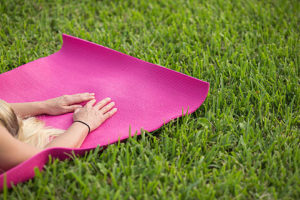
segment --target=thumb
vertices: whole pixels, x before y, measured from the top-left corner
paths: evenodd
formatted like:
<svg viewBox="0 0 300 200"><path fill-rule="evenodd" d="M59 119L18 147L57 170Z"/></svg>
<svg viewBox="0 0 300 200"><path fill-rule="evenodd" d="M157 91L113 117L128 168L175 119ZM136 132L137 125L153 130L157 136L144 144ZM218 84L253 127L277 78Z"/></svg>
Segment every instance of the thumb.
<svg viewBox="0 0 300 200"><path fill-rule="evenodd" d="M80 111L80 108L78 108L73 112L76 113Z"/></svg>
<svg viewBox="0 0 300 200"><path fill-rule="evenodd" d="M72 111L78 112L80 109L81 108L83 107L80 105L70 105L72 106L68 106L67 109L68 112L74 112Z"/></svg>

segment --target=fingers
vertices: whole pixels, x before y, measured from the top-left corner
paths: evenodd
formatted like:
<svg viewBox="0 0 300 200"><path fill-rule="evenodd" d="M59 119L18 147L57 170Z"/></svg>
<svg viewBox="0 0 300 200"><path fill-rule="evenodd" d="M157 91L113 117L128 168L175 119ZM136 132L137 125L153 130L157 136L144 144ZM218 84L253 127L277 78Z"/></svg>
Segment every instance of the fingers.
<svg viewBox="0 0 300 200"><path fill-rule="evenodd" d="M112 108L115 106L115 102L108 103L112 100L109 97L102 100L95 105L96 101L95 99L89 101L85 106L86 107L95 109L99 111L103 114L104 118L106 119L112 116L117 110L117 108Z"/></svg>
<svg viewBox="0 0 300 200"><path fill-rule="evenodd" d="M114 115L117 111L117 108L113 108L113 109L107 112L103 115L105 120L109 118Z"/></svg>
<svg viewBox="0 0 300 200"><path fill-rule="evenodd" d="M95 104L96 100L94 99L93 99L89 101L85 106L90 108L91 107Z"/></svg>
<svg viewBox="0 0 300 200"><path fill-rule="evenodd" d="M109 104L105 106L101 109L102 113L105 113L111 109L115 104L116 103L113 102L109 103Z"/></svg>
<svg viewBox="0 0 300 200"><path fill-rule="evenodd" d="M66 103L69 105L79 103L86 101L91 100L95 98L94 93L78 93L80 94L66 95L64 96L65 98Z"/></svg>
<svg viewBox="0 0 300 200"><path fill-rule="evenodd" d="M108 97L104 99L99 102L95 105L95 108L99 110L100 109L106 105L107 103L111 101L111 98Z"/></svg>

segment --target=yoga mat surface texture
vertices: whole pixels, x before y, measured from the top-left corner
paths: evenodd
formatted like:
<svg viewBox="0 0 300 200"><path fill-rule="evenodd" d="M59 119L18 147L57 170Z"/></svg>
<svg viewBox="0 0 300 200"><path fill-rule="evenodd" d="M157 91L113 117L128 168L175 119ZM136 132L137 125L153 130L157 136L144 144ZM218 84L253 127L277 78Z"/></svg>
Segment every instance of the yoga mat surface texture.
<svg viewBox="0 0 300 200"><path fill-rule="evenodd" d="M208 93L209 83L197 79L186 75L130 56L84 40L63 34L63 45L59 51L51 55L23 65L10 71L0 74L0 98L8 102L23 102L45 100L67 94L72 94L84 92L94 92L98 101L110 96L118 109L117 113L93 132L87 136L80 149L58 148L47 149L6 172L0 175L0 191L3 187L5 175L9 188L12 183L16 184L34 177L34 166L41 170L48 161L48 154L55 158L64 159L70 157L65 154L73 152L79 155L98 146L104 146L129 137L129 126L132 134L140 134L141 129L152 131L173 119L182 116L182 113L192 113L203 103ZM72 113L56 116L38 116L41 120L45 121L46 125L62 129L66 129L72 124Z"/></svg>

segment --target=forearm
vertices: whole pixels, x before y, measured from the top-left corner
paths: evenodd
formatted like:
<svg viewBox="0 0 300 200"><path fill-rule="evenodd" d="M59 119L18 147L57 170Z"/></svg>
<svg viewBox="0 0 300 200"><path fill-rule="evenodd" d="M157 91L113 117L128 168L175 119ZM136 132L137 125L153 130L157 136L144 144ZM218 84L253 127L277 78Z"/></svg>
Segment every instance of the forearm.
<svg viewBox="0 0 300 200"><path fill-rule="evenodd" d="M63 133L55 138L48 144L47 144L45 148L56 147L78 148L79 148L84 140L88 133L88 127L87 127L83 124L77 123L73 123L69 128L68 130L67 130Z"/></svg>
<svg viewBox="0 0 300 200"><path fill-rule="evenodd" d="M30 117L42 114L44 114L47 108L46 109L46 104L42 101L37 101L39 102L34 102L16 103L10 103L10 105L15 112L19 117L24 118Z"/></svg>

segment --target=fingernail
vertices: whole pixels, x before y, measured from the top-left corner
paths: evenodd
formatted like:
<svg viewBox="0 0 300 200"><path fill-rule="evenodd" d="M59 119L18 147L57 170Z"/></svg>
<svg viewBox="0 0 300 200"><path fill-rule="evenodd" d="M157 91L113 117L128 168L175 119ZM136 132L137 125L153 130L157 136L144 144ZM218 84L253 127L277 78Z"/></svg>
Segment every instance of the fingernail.
<svg viewBox="0 0 300 200"><path fill-rule="evenodd" d="M90 93L90 95L95 95L95 93Z"/></svg>
<svg viewBox="0 0 300 200"><path fill-rule="evenodd" d="M107 97L107 100L111 100L111 98L109 97Z"/></svg>

